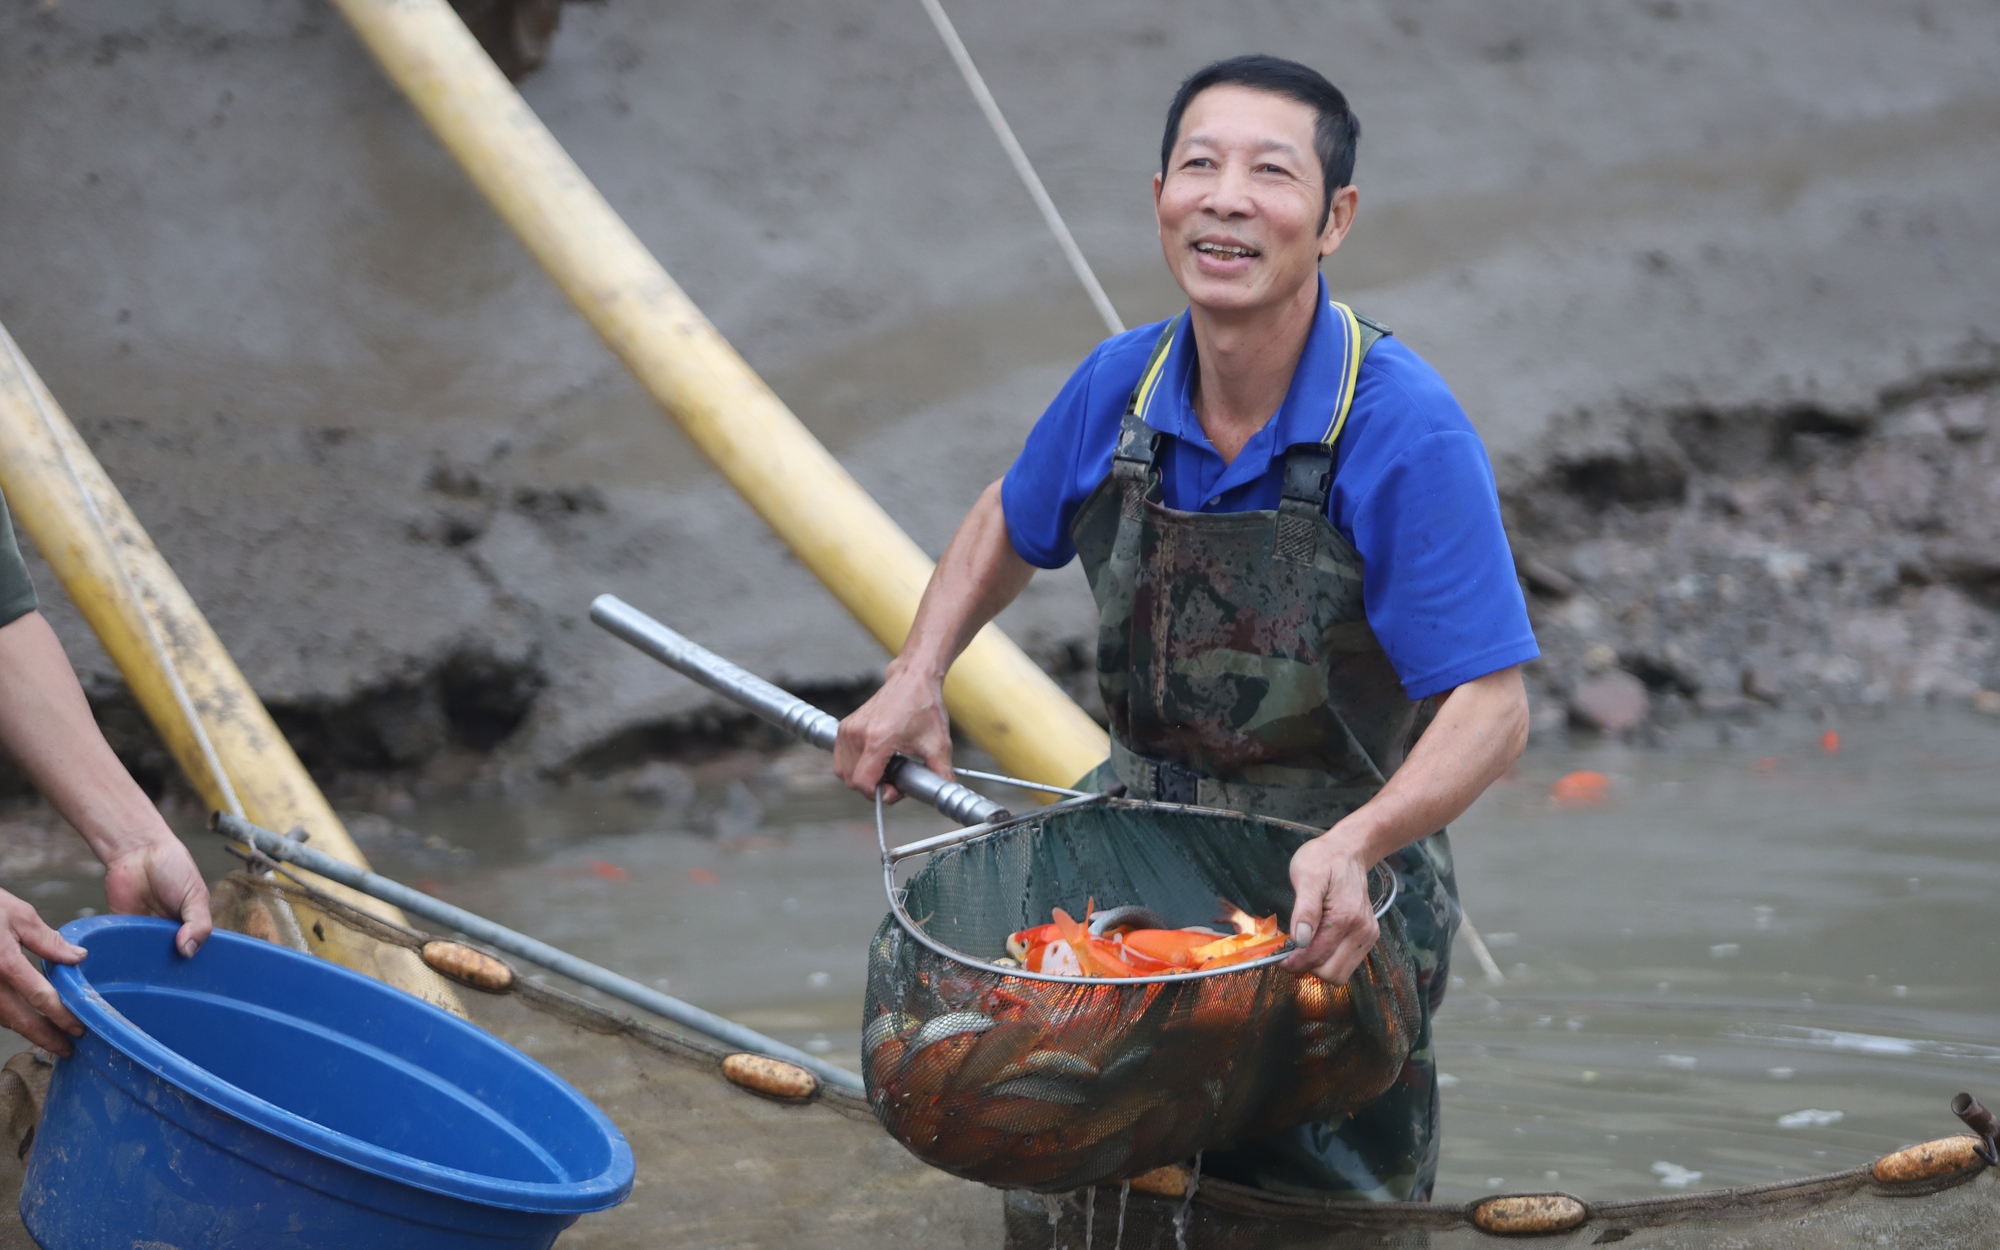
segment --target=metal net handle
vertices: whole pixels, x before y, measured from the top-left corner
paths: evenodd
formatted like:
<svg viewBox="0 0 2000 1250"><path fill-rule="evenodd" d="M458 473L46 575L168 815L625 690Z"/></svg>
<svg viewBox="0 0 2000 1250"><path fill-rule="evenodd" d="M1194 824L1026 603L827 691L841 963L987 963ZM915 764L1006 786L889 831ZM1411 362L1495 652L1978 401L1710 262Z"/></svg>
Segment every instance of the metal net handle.
<svg viewBox="0 0 2000 1250"><path fill-rule="evenodd" d="M934 939L908 915L905 905L907 892L894 882L895 864L905 856L892 853L886 840L884 786L879 783L874 792L875 823L882 859L885 894L892 914L907 935L933 952L962 965L993 974L1067 984L1107 984L1132 985L1188 981L1258 969L1284 961L1297 946L1290 938L1278 952L1260 959L1216 969L1112 979L1033 972L1023 968L1005 968L963 954ZM956 845L969 840L968 833L978 836L999 831L1004 825L976 827L897 849L912 854L935 848L925 843ZM1400 893L1400 880L1395 870L1381 863L1389 878L1389 890L1371 914L1378 922L1395 903Z"/></svg>

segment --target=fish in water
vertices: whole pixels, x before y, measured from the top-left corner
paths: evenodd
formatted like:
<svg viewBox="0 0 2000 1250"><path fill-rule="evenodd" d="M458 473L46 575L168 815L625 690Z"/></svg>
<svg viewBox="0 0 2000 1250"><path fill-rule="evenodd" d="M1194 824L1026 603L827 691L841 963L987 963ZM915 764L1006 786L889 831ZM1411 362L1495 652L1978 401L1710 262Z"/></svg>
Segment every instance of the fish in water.
<svg viewBox="0 0 2000 1250"><path fill-rule="evenodd" d="M1118 978L1207 970L1247 962L1278 952L1288 940L1278 929L1276 915L1256 918L1224 899L1220 920L1232 926L1229 932L1200 927L1168 928L1157 913L1135 904L1095 911L1093 899L1084 907L1087 922L1080 923L1059 907L1053 910L1051 923L1016 931L1007 938L1008 958L1029 971L1061 975Z"/></svg>

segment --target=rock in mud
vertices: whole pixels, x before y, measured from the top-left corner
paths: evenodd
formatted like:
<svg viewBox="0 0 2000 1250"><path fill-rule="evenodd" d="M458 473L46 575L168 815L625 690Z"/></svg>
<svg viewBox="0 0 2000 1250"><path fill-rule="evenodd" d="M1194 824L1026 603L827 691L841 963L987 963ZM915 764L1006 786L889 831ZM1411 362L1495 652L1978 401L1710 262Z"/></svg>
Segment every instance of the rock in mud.
<svg viewBox="0 0 2000 1250"><path fill-rule="evenodd" d="M1571 695L1570 708L1573 718L1591 727L1610 733L1622 732L1638 726L1646 718L1650 702L1646 688L1639 679L1621 670L1613 670L1584 683Z"/></svg>

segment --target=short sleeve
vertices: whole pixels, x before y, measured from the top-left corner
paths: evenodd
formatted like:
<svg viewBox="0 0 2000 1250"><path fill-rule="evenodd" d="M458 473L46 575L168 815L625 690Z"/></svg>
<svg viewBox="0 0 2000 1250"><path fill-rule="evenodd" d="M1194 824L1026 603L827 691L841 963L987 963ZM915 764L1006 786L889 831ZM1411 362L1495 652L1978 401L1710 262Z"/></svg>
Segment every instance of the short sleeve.
<svg viewBox="0 0 2000 1250"><path fill-rule="evenodd" d="M1412 699L1422 699L1539 656L1503 526L1491 464L1477 434L1468 429L1431 432L1412 440L1388 463L1353 511L1353 535L1364 564L1364 600L1369 621Z"/></svg>
<svg viewBox="0 0 2000 1250"><path fill-rule="evenodd" d="M1032 429L1021 452L1002 482L1002 501L1009 540L1023 560L1044 570L1064 567L1077 554L1069 532L1078 512L1110 471L1124 408L1165 321L1123 333L1100 344L1078 367Z"/></svg>
<svg viewBox="0 0 2000 1250"><path fill-rule="evenodd" d="M0 496L0 628L38 609L38 599L20 551L4 496Z"/></svg>

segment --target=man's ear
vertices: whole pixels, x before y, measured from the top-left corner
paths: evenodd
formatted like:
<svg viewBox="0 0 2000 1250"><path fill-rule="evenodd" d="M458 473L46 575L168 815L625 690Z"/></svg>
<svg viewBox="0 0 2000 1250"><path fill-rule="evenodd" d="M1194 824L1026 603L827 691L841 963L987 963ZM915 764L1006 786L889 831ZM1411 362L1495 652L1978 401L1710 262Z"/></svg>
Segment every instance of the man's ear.
<svg viewBox="0 0 2000 1250"><path fill-rule="evenodd" d="M1332 255L1340 247L1353 223L1358 207L1358 190L1351 183L1336 190L1330 205L1325 226L1321 233L1319 244L1319 256L1323 259Z"/></svg>

